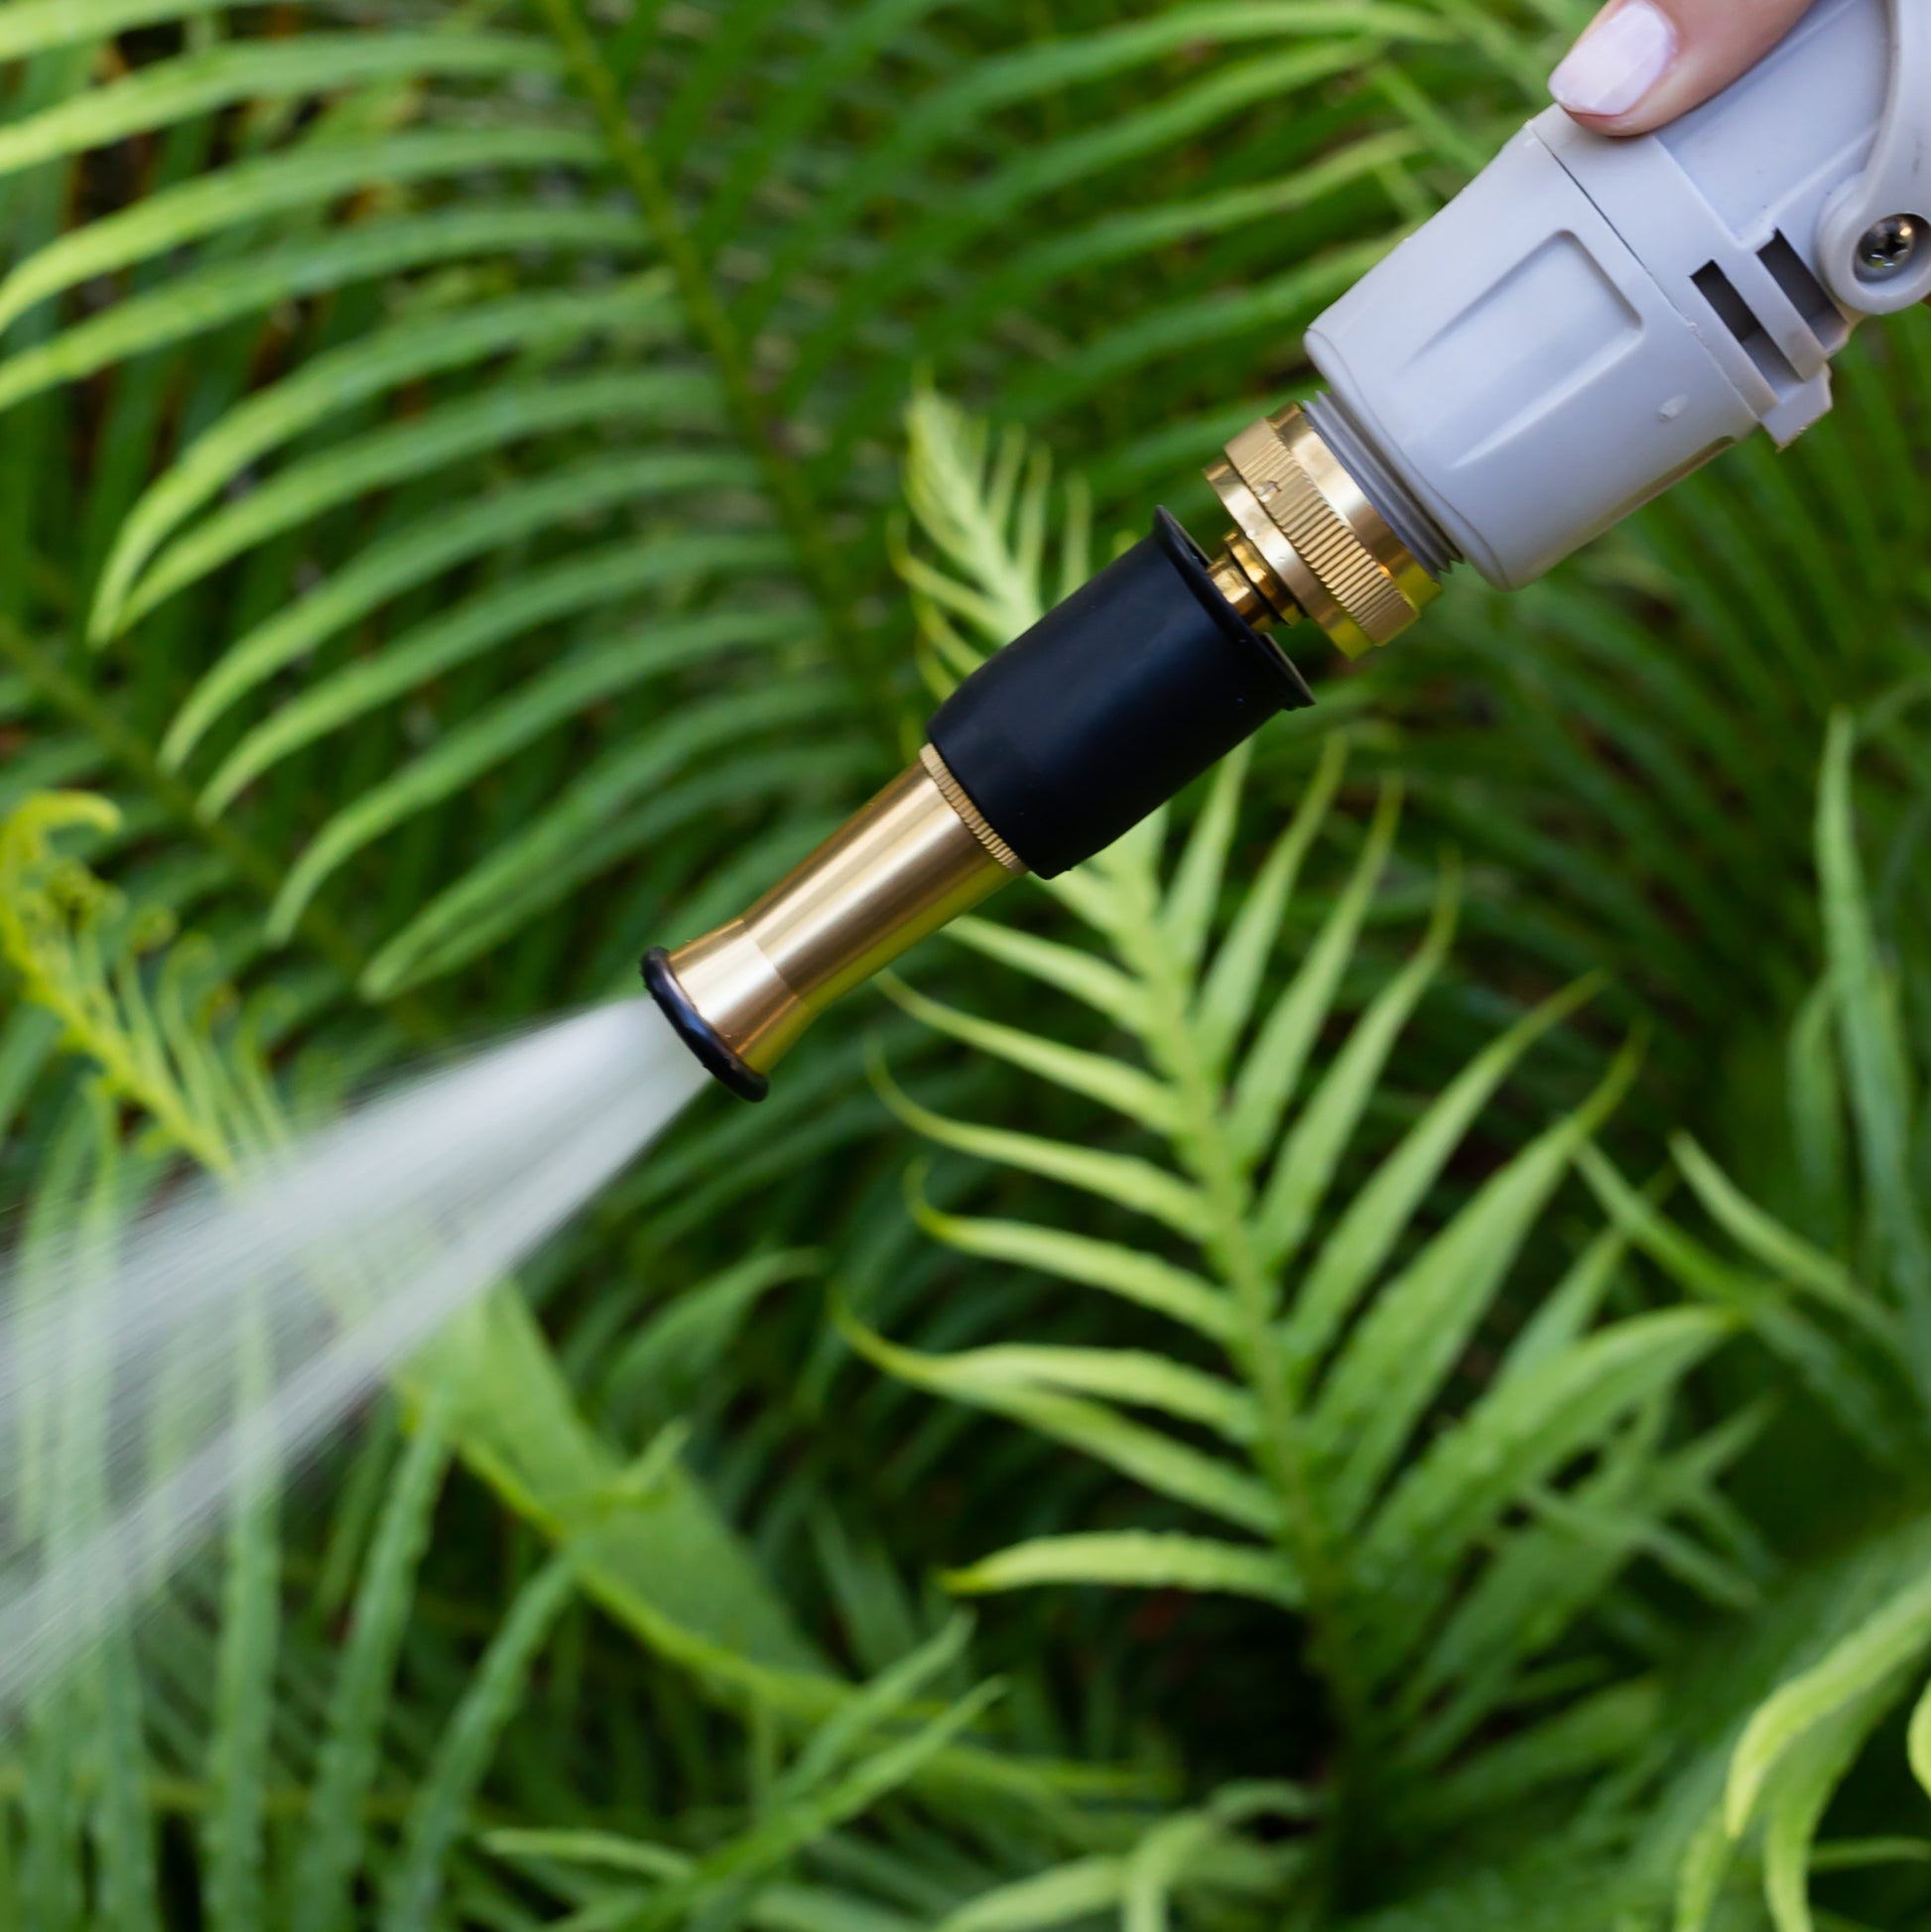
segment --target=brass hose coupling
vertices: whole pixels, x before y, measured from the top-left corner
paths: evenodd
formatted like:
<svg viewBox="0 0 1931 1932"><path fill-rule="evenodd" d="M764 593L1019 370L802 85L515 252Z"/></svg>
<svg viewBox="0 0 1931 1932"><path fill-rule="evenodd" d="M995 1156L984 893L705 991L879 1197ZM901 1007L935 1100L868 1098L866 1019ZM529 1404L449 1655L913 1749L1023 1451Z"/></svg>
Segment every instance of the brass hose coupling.
<svg viewBox="0 0 1931 1932"><path fill-rule="evenodd" d="M1210 569L1223 595L1258 630L1311 618L1351 658L1387 643L1413 624L1441 585L1406 545L1302 408L1290 406L1236 435L1206 475L1235 525Z"/></svg>

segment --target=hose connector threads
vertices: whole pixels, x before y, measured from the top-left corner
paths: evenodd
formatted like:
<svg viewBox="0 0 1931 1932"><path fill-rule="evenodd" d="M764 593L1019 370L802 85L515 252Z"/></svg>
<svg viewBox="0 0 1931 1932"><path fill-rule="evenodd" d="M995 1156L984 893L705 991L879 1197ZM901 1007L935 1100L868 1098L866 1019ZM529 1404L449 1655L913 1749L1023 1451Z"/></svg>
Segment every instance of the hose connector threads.
<svg viewBox="0 0 1931 1932"><path fill-rule="evenodd" d="M1256 628L1310 618L1351 658L1387 643L1413 623L1441 587L1301 407L1291 406L1236 435L1206 475L1235 525L1211 569L1230 600Z"/></svg>

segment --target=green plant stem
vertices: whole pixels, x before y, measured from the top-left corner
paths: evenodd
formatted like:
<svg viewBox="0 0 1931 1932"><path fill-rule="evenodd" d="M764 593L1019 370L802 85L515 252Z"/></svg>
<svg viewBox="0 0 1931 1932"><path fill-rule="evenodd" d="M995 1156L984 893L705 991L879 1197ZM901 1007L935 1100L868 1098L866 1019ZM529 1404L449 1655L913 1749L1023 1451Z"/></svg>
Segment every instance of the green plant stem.
<svg viewBox="0 0 1931 1932"><path fill-rule="evenodd" d="M1230 1352L1260 1405L1261 1427L1256 1460L1282 1501L1281 1547L1296 1566L1305 1592L1311 1655L1329 1685L1347 1746L1345 1785L1361 1786L1372 1717L1369 1691L1344 1635L1346 1583L1327 1524L1281 1356L1275 1323L1277 1293L1249 1238L1253 1191L1225 1136L1219 1090L1195 1026L1187 980L1165 941L1156 906L1150 902L1121 924L1120 945L1132 959L1152 1005L1145 1043L1165 1067L1184 1114L1176 1146L1208 1201L1214 1226L1207 1250L1232 1295L1238 1333Z"/></svg>
<svg viewBox="0 0 1931 1932"><path fill-rule="evenodd" d="M615 166L633 195L675 279L685 313L712 360L733 423L757 464L780 524L818 600L831 648L895 753L899 742L897 711L866 651L839 553L825 528L803 474L780 446L780 427L762 402L739 332L712 283L706 262L684 222L658 164L630 123L618 85L583 21L577 0L540 0L540 10L560 45L574 78L591 108Z"/></svg>
<svg viewBox="0 0 1931 1932"><path fill-rule="evenodd" d="M69 674L57 657L6 619L0 619L0 649L44 699L87 733L174 819L228 864L238 878L266 902L272 902L281 887L281 873L272 858L232 826L200 814L191 787L160 765L150 747L93 692ZM298 932L354 989L369 964L352 938L329 914L311 906L298 923ZM406 996L374 1002L412 1040L429 1046L447 1041L450 1031L438 1015L416 997Z"/></svg>

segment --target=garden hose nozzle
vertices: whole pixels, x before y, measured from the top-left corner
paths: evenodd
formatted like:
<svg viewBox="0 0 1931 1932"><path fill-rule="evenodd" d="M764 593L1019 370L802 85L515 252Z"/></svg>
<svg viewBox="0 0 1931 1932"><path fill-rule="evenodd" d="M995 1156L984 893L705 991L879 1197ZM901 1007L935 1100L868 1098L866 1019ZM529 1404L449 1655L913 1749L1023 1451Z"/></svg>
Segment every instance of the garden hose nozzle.
<svg viewBox="0 0 1931 1932"><path fill-rule="evenodd" d="M645 958L645 982L693 1052L721 1083L748 1099L764 1096L770 1069L824 1007L1012 877L1028 871L1052 877L1101 850L1281 709L1313 703L1296 669L1217 588L1206 558L1169 514L1159 512L1154 532L968 678L930 720L929 741L915 763L744 915L671 953L658 948Z"/></svg>
<svg viewBox="0 0 1931 1932"><path fill-rule="evenodd" d="M1271 630L1308 623L1352 657L1387 643L1414 622L1452 568L1465 561L1493 586L1518 589L1759 427L1787 444L1831 408L1831 363L1864 318L1897 313L1931 296L1931 0L1819 0L1796 30L1749 74L1673 126L1634 140L1608 140L1552 108L1520 132L1480 177L1314 322L1305 347L1327 390L1243 430L1207 474L1233 527L1211 560L1163 510L1152 534L967 679L934 716L924 757L743 917L673 954L650 954L646 981L700 1060L738 1094L761 1098L769 1069L822 1007L1021 870L1054 875L1099 851L1278 712L1314 702Z"/></svg>

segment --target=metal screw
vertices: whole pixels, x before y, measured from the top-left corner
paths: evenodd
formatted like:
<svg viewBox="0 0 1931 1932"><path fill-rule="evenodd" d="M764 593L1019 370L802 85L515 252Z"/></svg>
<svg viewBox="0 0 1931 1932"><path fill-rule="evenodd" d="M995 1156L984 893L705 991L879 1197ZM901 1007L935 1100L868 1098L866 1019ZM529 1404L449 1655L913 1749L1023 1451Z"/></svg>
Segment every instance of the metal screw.
<svg viewBox="0 0 1931 1932"><path fill-rule="evenodd" d="M1857 274L1866 283L1880 283L1895 279L1912 267L1918 257L1926 232L1925 223L1913 215L1899 214L1886 217L1873 225L1861 240L1857 253Z"/></svg>

